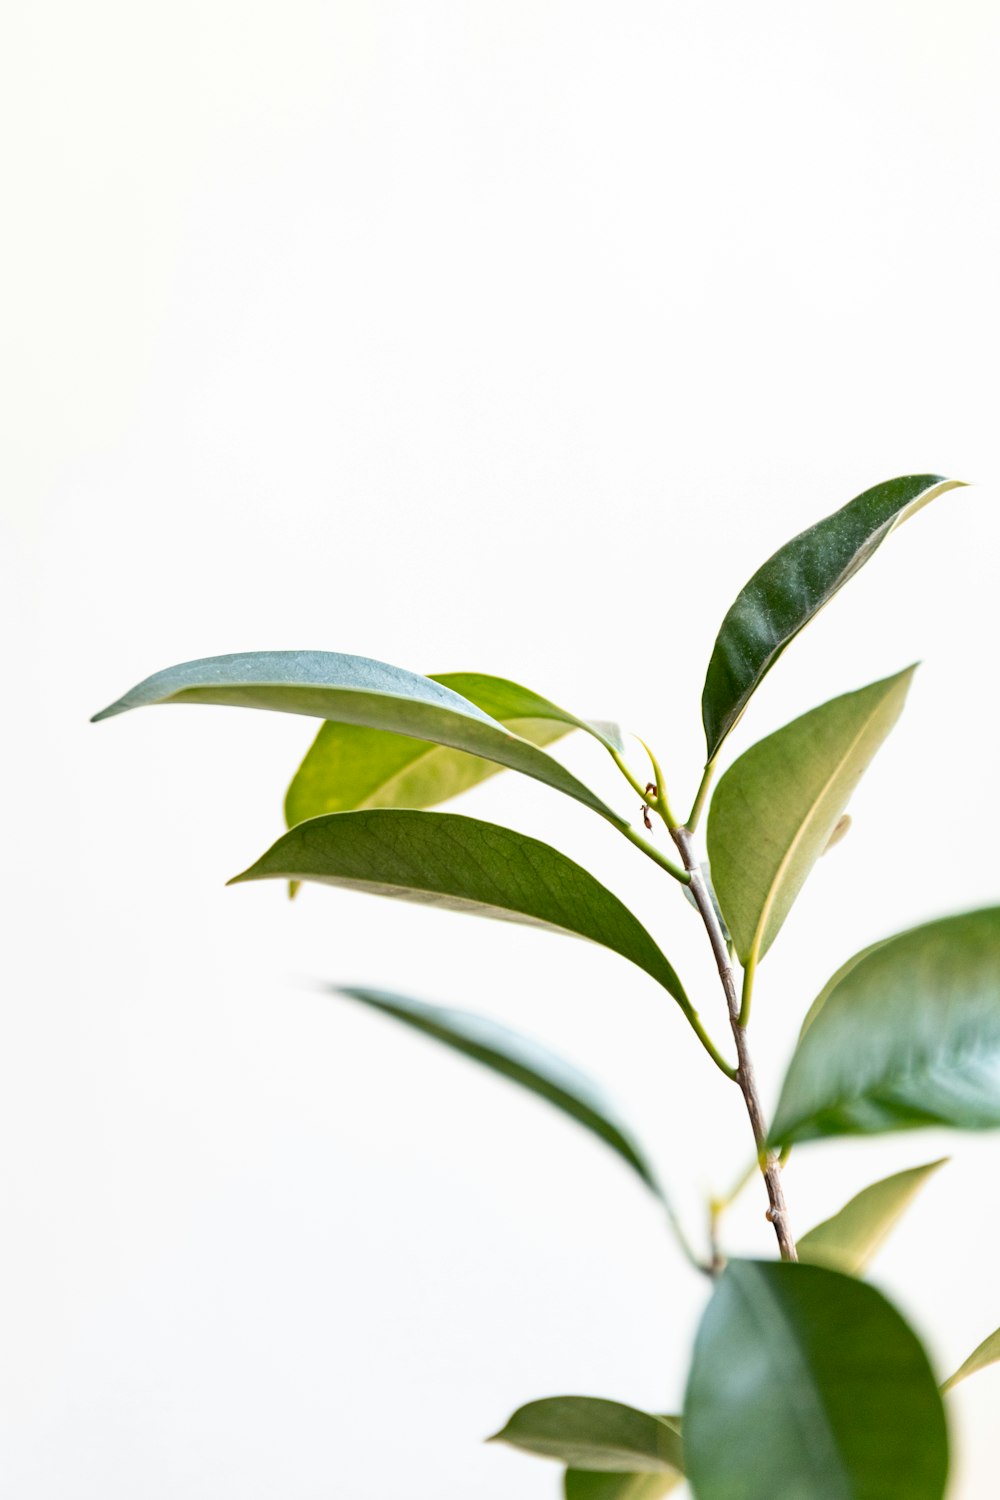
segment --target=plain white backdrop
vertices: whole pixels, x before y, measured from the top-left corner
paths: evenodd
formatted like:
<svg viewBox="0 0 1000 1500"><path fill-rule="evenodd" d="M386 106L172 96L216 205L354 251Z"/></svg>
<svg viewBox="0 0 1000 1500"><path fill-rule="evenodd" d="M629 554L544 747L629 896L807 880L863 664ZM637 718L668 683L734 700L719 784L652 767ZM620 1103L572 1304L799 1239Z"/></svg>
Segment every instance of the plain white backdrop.
<svg viewBox="0 0 1000 1500"><path fill-rule="evenodd" d="M557 1469L480 1443L523 1400L570 1390L672 1409L705 1289L680 1259L641 1188L600 1145L499 1081L317 988L324 981L365 981L493 1014L546 1040L601 1077L639 1125L698 1235L706 1196L741 1170L750 1138L741 1110L655 985L611 955L545 934L314 888L290 905L277 885L223 888L280 831L283 788L314 730L306 720L217 709L154 710L91 728L87 716L151 670L195 656L248 648L341 648L425 671L472 669L509 675L579 712L620 719L656 744L680 804L700 774L699 689L716 627L740 584L778 544L874 482L925 470L974 480L910 522L782 660L733 739L732 753L822 699L923 659L906 715L856 796L852 835L818 868L759 978L754 1042L769 1102L806 1005L833 968L865 942L927 916L1000 899L997 682L1000 11L986 0L844 0L838 5L496 0L176 0L172 5L36 0L7 8L3 62L3 287L4 989L0 1084L0 1471L10 1500L499 1500L556 1497ZM883 1172L954 1152L876 1264L875 1278L916 1322L944 1374L1000 1322L998 1140L914 1136L797 1151L787 1186L800 1231ZM698 927L670 884L593 815L510 774L466 796L461 809L543 834L635 903L721 1032L723 1017ZM953 1500L994 1496L1000 1372L966 1384L949 1402L963 1450ZM731 1218L732 1249L771 1253L758 1191ZM620 797L596 746L566 743L573 768Z"/></svg>

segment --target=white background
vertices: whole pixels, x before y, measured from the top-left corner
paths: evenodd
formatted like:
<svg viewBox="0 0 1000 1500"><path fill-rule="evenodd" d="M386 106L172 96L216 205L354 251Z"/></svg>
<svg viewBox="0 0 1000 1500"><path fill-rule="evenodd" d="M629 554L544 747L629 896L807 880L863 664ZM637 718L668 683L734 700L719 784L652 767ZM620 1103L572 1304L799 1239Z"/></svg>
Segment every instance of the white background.
<svg viewBox="0 0 1000 1500"><path fill-rule="evenodd" d="M856 797L851 837L818 868L759 978L754 1041L770 1103L804 1008L836 964L868 940L932 914L998 900L997 669L1000 11L986 0L848 0L832 5L523 0L32 2L7 9L3 60L4 344L4 1038L0 1054L0 1468L11 1500L500 1500L556 1496L557 1469L480 1443L523 1400L569 1390L675 1408L705 1287L680 1259L642 1189L608 1152L530 1098L316 987L318 981L367 981L499 1016L552 1043L603 1078L640 1127L699 1235L705 1198L743 1167L750 1137L741 1109L655 985L608 953L539 933L314 888L291 906L278 886L223 888L281 829L281 794L313 731L306 720L217 709L150 711L91 728L86 717L151 670L195 656L249 648L342 648L428 671L471 669L509 674L579 712L620 718L656 744L680 805L698 781L700 683L718 621L747 575L787 537L876 481L928 470L975 480L907 525L781 662L733 739L733 752L820 700L924 659L905 717ZM800 1231L882 1172L956 1151L881 1256L874 1274L920 1327L943 1374L999 1323L997 1140L915 1136L798 1151L787 1184ZM669 883L588 811L510 774L467 796L461 809L543 834L637 904L721 1034L723 1015L697 925ZM954 1500L994 1496L1000 1372L989 1372L949 1399L965 1455ZM733 1249L772 1253L757 1189L729 1226ZM597 746L567 743L570 764L618 799Z"/></svg>

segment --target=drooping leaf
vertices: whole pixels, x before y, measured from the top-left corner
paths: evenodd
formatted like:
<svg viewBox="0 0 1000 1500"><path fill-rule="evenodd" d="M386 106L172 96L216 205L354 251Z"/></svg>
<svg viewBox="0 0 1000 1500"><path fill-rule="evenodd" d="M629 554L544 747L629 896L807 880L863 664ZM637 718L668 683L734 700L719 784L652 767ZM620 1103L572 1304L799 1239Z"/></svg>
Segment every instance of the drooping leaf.
<svg viewBox="0 0 1000 1500"><path fill-rule="evenodd" d="M1000 1361L1000 1329L997 1329L984 1340L941 1387L942 1392L946 1392L969 1376L991 1365Z"/></svg>
<svg viewBox="0 0 1000 1500"><path fill-rule="evenodd" d="M758 570L740 592L723 621L708 668L702 703L709 761L715 758L726 736L738 720L753 692L793 638L867 561L896 526L937 496L962 484L929 474L896 478L872 488L786 543Z"/></svg>
<svg viewBox="0 0 1000 1500"><path fill-rule="evenodd" d="M687 1473L699 1500L942 1500L948 1469L947 1437L941 1399L924 1349L897 1311L870 1285L817 1266L778 1262L732 1261L719 1279L697 1335L684 1408L684 1442Z"/></svg>
<svg viewBox="0 0 1000 1500"><path fill-rule="evenodd" d="M329 652L291 651L246 653L202 659L166 669L145 680L93 718L97 721L142 706L167 703L204 703L283 711L391 732L469 752L528 775L575 798L620 827L626 822L547 752L515 734L466 699L437 682L372 659Z"/></svg>
<svg viewBox="0 0 1000 1500"><path fill-rule="evenodd" d="M577 1469L567 1469L564 1479L564 1500L659 1500L672 1493L685 1482L682 1474L602 1473Z"/></svg>
<svg viewBox="0 0 1000 1500"><path fill-rule="evenodd" d="M288 830L256 863L229 883L275 878L324 883L551 928L588 938L630 959L667 989L686 1009L689 1005L678 977L654 941L624 904L583 868L545 843L500 826L454 814L393 809L333 814L309 820Z"/></svg>
<svg viewBox="0 0 1000 1500"><path fill-rule="evenodd" d="M516 1410L503 1429L488 1441L501 1442L537 1455L557 1459L576 1468L605 1473L681 1473L683 1464L680 1434L671 1421L613 1401L577 1396L563 1396L534 1401Z"/></svg>
<svg viewBox="0 0 1000 1500"><path fill-rule="evenodd" d="M857 1276L861 1275L926 1181L948 1158L941 1158L924 1165L898 1172L864 1189L850 1200L840 1211L798 1239L797 1247L800 1260Z"/></svg>
<svg viewBox="0 0 1000 1500"><path fill-rule="evenodd" d="M663 1193L647 1156L598 1085L587 1075L540 1044L492 1020L466 1011L432 1005L409 997L366 988L344 987L340 992L410 1026L540 1096L600 1138L626 1162L659 1198Z"/></svg>
<svg viewBox="0 0 1000 1500"><path fill-rule="evenodd" d="M914 670L910 669L821 705L749 748L722 777L712 802L707 833L709 859L718 899L742 964L766 954L816 861L823 854L855 788L901 712Z"/></svg>
<svg viewBox="0 0 1000 1500"><path fill-rule="evenodd" d="M976 1130L1000 1126L1000 908L989 908L925 924L878 943L846 963L821 993L807 1018L785 1077L771 1132L772 1144L786 1145L825 1136L873 1134L930 1125Z"/></svg>
<svg viewBox="0 0 1000 1500"><path fill-rule="evenodd" d="M438 805L504 769L498 763L449 747L356 724L324 722L290 785L284 803L288 826L325 813L380 807L424 808ZM467 700L516 735L540 747L551 744L574 729L584 729L612 748L621 749L620 736L611 725L594 725L576 718L533 692L501 678L472 673L452 673L428 678Z"/></svg>

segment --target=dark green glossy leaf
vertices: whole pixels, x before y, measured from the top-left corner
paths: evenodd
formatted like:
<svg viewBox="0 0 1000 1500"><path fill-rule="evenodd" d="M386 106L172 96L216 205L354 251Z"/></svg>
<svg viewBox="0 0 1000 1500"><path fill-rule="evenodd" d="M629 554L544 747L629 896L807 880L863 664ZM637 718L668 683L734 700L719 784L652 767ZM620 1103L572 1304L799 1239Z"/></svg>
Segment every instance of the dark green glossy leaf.
<svg viewBox="0 0 1000 1500"><path fill-rule="evenodd" d="M723 776L712 801L707 834L709 858L717 896L742 964L764 957L818 858L823 854L862 775L898 718L915 669L911 669L820 705L748 749Z"/></svg>
<svg viewBox="0 0 1000 1500"><path fill-rule="evenodd" d="M741 591L724 619L710 660L703 695L703 717L710 761L715 758L724 739L741 715L751 695L792 639L867 561L896 526L935 497L961 484L929 474L892 479L867 491L785 544L757 571Z"/></svg>
<svg viewBox="0 0 1000 1500"><path fill-rule="evenodd" d="M719 1280L697 1335L685 1402L684 1439L687 1472L697 1500L942 1500L948 1469L947 1437L940 1395L921 1343L893 1307L870 1285L817 1266L775 1262L732 1261Z"/></svg>
<svg viewBox="0 0 1000 1500"><path fill-rule="evenodd" d="M984 1340L942 1386L942 1392L946 1392L969 1376L987 1367L1000 1361L1000 1329L997 1329Z"/></svg>
<svg viewBox="0 0 1000 1500"><path fill-rule="evenodd" d="M572 1466L602 1473L679 1473L682 1467L681 1439L676 1428L670 1421L617 1402L578 1396L564 1396L535 1401L517 1409L505 1427L489 1441L502 1442L537 1455L557 1459Z"/></svg>
<svg viewBox="0 0 1000 1500"><path fill-rule="evenodd" d="M616 1152L661 1199L662 1191L646 1155L597 1084L591 1078L542 1045L494 1021L465 1011L431 1005L408 997L367 988L345 987L339 992L371 1006L476 1061L543 1098L595 1134Z"/></svg>
<svg viewBox="0 0 1000 1500"><path fill-rule="evenodd" d="M786 1075L771 1132L772 1143L783 1145L825 1136L872 1134L930 1125L977 1129L1000 1126L1000 908L990 908L925 924L870 947L843 966L821 993L808 1015Z"/></svg>
<svg viewBox="0 0 1000 1500"><path fill-rule="evenodd" d="M405 807L419 809L438 805L504 769L497 763L459 750L357 724L325 722L289 786L284 811L289 826L321 814L377 807ZM525 688L501 678L471 673L433 675L428 679L463 697L516 735L542 747L577 729L585 729L607 746L620 750L621 740L613 726L588 724Z"/></svg>
<svg viewBox="0 0 1000 1500"><path fill-rule="evenodd" d="M863 1274L871 1260L929 1177L944 1164L947 1158L942 1158L920 1166L896 1173L862 1190L837 1213L798 1239L797 1247L800 1260L857 1276Z"/></svg>
<svg viewBox="0 0 1000 1500"><path fill-rule="evenodd" d="M297 825L283 835L256 863L229 883L272 878L319 882L556 929L590 939L630 959L660 983L687 1009L688 1003L675 972L647 932L622 902L579 865L544 843L502 827L455 814L389 809L327 815Z"/></svg>
<svg viewBox="0 0 1000 1500"><path fill-rule="evenodd" d="M246 653L202 659L172 667L150 677L95 717L96 721L142 706L166 703L206 703L282 711L392 732L471 753L527 774L591 807L619 827L627 823L547 752L515 734L473 704L436 681L366 658L326 652L293 651Z"/></svg>
<svg viewBox="0 0 1000 1500"><path fill-rule="evenodd" d="M659 1500L672 1493L685 1482L682 1474L602 1473L569 1468L564 1478L564 1500Z"/></svg>

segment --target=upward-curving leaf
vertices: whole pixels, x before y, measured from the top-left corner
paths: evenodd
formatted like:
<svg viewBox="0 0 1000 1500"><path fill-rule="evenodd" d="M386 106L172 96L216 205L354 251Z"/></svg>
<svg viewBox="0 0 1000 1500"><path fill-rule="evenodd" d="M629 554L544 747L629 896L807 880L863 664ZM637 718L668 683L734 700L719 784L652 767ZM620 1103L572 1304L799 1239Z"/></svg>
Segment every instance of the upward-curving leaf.
<svg viewBox="0 0 1000 1500"><path fill-rule="evenodd" d="M504 769L499 763L449 747L356 724L327 722L322 725L290 785L284 803L288 826L325 813L380 807L426 808L438 805ZM609 748L620 750L621 740L613 725L591 724L570 714L539 695L505 679L473 672L433 675L429 679L458 694L516 735L538 746L547 746L575 729L583 729Z"/></svg>
<svg viewBox="0 0 1000 1500"><path fill-rule="evenodd" d="M838 698L811 711L748 749L722 777L711 805L707 834L709 859L717 896L741 963L755 962L767 952L816 861L824 852L861 777L901 713L914 668Z"/></svg>
<svg viewBox="0 0 1000 1500"><path fill-rule="evenodd" d="M151 676L94 717L98 721L140 706L168 703L205 703L274 710L388 731L464 751L521 772L571 796L621 828L628 822L542 749L517 735L472 703L438 682L372 659L329 652L291 651L246 653L202 659L172 667Z"/></svg>
<svg viewBox="0 0 1000 1500"><path fill-rule="evenodd" d="M256 863L229 883L277 878L324 883L541 926L588 938L630 959L663 986L690 1014L690 1006L676 973L649 934L623 903L583 868L547 844L503 827L455 814L389 809L333 814L309 820L290 829Z"/></svg>
<svg viewBox="0 0 1000 1500"><path fill-rule="evenodd" d="M811 1009L786 1073L771 1131L773 1146L825 1137L872 1134L930 1125L977 1130L1000 1126L1000 908L993 907L924 924L872 946L842 966Z"/></svg>
<svg viewBox="0 0 1000 1500"><path fill-rule="evenodd" d="M782 546L743 587L723 621L708 667L702 705L709 761L713 760L758 685L793 638L874 553L894 528L931 500L963 483L928 474L896 478L870 489Z"/></svg>
<svg viewBox="0 0 1000 1500"><path fill-rule="evenodd" d="M467 1011L433 1005L405 996L362 987L344 987L339 992L407 1025L475 1061L542 1098L601 1139L624 1160L661 1201L665 1201L663 1191L644 1151L598 1086L591 1078L540 1044L488 1018Z"/></svg>
<svg viewBox="0 0 1000 1500"><path fill-rule="evenodd" d="M986 1338L951 1376L941 1385L942 1392L947 1392L967 1377L1000 1361L1000 1329L997 1329Z"/></svg>
<svg viewBox="0 0 1000 1500"><path fill-rule="evenodd" d="M856 1195L837 1213L799 1238L797 1244L799 1259L855 1276L860 1276L929 1177L943 1165L948 1158L941 1158L923 1165L896 1173L869 1186Z"/></svg>

